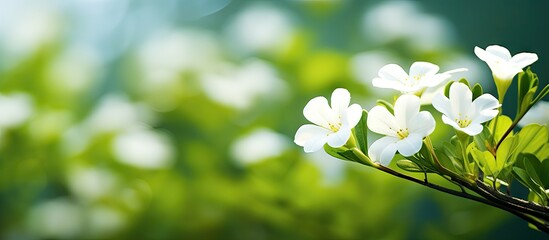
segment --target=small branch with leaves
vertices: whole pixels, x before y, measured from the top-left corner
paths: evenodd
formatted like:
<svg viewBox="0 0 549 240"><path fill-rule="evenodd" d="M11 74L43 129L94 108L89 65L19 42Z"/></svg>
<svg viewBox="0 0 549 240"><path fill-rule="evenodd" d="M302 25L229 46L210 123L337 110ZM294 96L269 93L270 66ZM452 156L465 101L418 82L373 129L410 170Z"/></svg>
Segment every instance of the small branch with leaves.
<svg viewBox="0 0 549 240"><path fill-rule="evenodd" d="M533 123L521 126L521 120L531 108L549 94L549 85L544 87L538 93L539 79L527 66L537 61L537 55L532 53L522 53L512 56L506 48L494 45L483 49L476 47L475 54L490 67L498 93L498 98L484 92L480 84L470 85L467 80L449 81L453 73L467 70L462 68L440 73L438 66L427 62L414 62L408 74L397 64L389 64L380 69L377 77L372 82L375 87L396 89L401 93L393 103L382 100L368 112L357 104L350 105L350 93L345 89L336 89L331 96L331 104L323 97L314 98L304 108L303 114L312 124L306 124L299 128L295 137L295 143L303 147L306 153L322 149L335 158L356 162L406 180L449 194L485 204L507 211L527 221L532 228L549 234L549 127L545 124ZM439 91L431 100L432 106L439 112L443 123L454 127L455 135L435 147L430 136L436 129L435 117L428 111L421 111L423 92L434 89ZM503 100L512 80L518 74L517 114L513 119L501 113ZM515 179L530 191L525 200L511 194L511 184ZM437 175L460 188L450 188L429 182L428 177L431 173ZM423 180L389 168L397 152L402 157L393 164L407 172L423 173ZM367 137L369 131L383 136L369 145Z"/></svg>

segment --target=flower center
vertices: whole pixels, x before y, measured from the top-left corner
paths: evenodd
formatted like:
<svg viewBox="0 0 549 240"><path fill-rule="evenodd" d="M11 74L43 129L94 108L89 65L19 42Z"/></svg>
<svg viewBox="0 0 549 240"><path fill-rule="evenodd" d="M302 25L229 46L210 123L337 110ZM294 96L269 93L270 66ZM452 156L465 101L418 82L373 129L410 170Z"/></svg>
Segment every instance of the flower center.
<svg viewBox="0 0 549 240"><path fill-rule="evenodd" d="M401 140L407 137L409 134L408 128L404 128L406 129L400 129L396 132L400 139Z"/></svg>
<svg viewBox="0 0 549 240"><path fill-rule="evenodd" d="M419 75L414 75L412 78L416 81L422 80L420 79L422 78L426 75L424 74L417 74Z"/></svg>
<svg viewBox="0 0 549 240"><path fill-rule="evenodd" d="M473 120L470 120L466 115L466 118L462 119L458 119L456 118L455 120L460 127L463 128L467 127L472 121Z"/></svg>
<svg viewBox="0 0 549 240"><path fill-rule="evenodd" d="M339 131L340 127L343 125L341 124L343 123L339 122L335 124L331 123L328 124L331 131L335 132Z"/></svg>

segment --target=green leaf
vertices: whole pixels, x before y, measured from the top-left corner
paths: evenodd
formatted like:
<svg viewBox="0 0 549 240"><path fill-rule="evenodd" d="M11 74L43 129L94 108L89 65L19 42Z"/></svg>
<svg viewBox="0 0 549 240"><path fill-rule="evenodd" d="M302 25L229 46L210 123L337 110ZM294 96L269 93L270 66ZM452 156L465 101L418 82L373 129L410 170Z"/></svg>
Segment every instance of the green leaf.
<svg viewBox="0 0 549 240"><path fill-rule="evenodd" d="M503 169L503 166L509 166L513 165L516 160L516 158L512 156L515 154L517 147L519 138L515 136L513 137L507 137L501 144L497 150L496 154L497 158L497 162L501 163Z"/></svg>
<svg viewBox="0 0 549 240"><path fill-rule="evenodd" d="M494 142L499 142L504 133L512 126L512 122L513 122L509 117L504 115L500 115L489 122L488 127L492 132L491 132L494 137ZM508 137L513 136L513 132L511 132L508 136Z"/></svg>
<svg viewBox="0 0 549 240"><path fill-rule="evenodd" d="M534 155L530 154L523 154L522 156L524 160L524 168L526 171L528 175L532 180L534 182L539 186L543 188L544 188L544 186L540 177L538 174L538 169L542 168L541 167L541 163Z"/></svg>
<svg viewBox="0 0 549 240"><path fill-rule="evenodd" d="M434 165L433 166L434 161L429 150L426 146L425 143L421 148L419 152L407 158L407 160L412 161L418 168L422 169L422 172L437 172L437 170Z"/></svg>
<svg viewBox="0 0 549 240"><path fill-rule="evenodd" d="M549 188L549 176L543 176L549 172L549 164L544 165L534 156L536 155L525 153L527 154L519 154L516 166L512 168L518 180L526 186L532 191L536 193L546 204L548 197L545 189Z"/></svg>
<svg viewBox="0 0 549 240"><path fill-rule="evenodd" d="M444 142L441 150L435 150L439 153L437 155L442 166L448 169L452 170L457 173L462 173L464 169L463 160L461 154L461 145L454 139L450 142Z"/></svg>
<svg viewBox="0 0 549 240"><path fill-rule="evenodd" d="M355 135L357 144L359 148L363 153L367 154L368 150L367 139L367 118L368 112L365 110L363 110L361 118L358 123L354 130Z"/></svg>
<svg viewBox="0 0 549 240"><path fill-rule="evenodd" d="M549 189L549 161L541 161L541 165L539 169L537 169L538 175L543 185L544 189Z"/></svg>
<svg viewBox="0 0 549 240"><path fill-rule="evenodd" d="M406 159L401 159L396 162L397 166L402 169L406 171L413 172L425 172L424 170L415 163L413 161Z"/></svg>
<svg viewBox="0 0 549 240"><path fill-rule="evenodd" d="M478 83L476 83L473 87L472 89L473 99L475 99L479 97L479 96L483 94L483 90L481 85Z"/></svg>
<svg viewBox="0 0 549 240"><path fill-rule="evenodd" d="M481 151L477 149L473 148L470 152L473 158L477 163L483 172L484 172L488 175L496 177L501 169L499 164L497 163L495 158L494 157L490 152L486 151Z"/></svg>
<svg viewBox="0 0 549 240"><path fill-rule="evenodd" d="M388 109L389 112L393 114L394 114L394 108L392 104L384 100L380 99L378 99L377 102L378 105L383 106Z"/></svg>
<svg viewBox="0 0 549 240"><path fill-rule="evenodd" d="M520 132L516 134L519 138L519 141L517 147L517 154L521 152L524 153L532 153L534 154L542 150L543 147L548 143L549 137L549 133L547 127L537 124L529 124L520 130Z"/></svg>
<svg viewBox="0 0 549 240"><path fill-rule="evenodd" d="M519 108L516 117L517 120L518 118L518 117L522 116L530 109L533 104L532 101L534 97L536 90L537 89L530 89L525 95L523 99L518 103Z"/></svg>
<svg viewBox="0 0 549 240"><path fill-rule="evenodd" d="M470 88L470 84L469 83L465 78L461 78L459 81L459 82L464 84L467 85L468 88Z"/></svg>
<svg viewBox="0 0 549 240"><path fill-rule="evenodd" d="M546 85L540 92L532 102L532 105L535 104L545 97L548 93L549 95L549 85Z"/></svg>
<svg viewBox="0 0 549 240"><path fill-rule="evenodd" d="M532 72L529 66L526 70L518 74L518 102L519 108L517 113L519 113L523 110L525 110L524 105L528 106L531 102L533 95L536 92L539 82L538 78L536 74ZM534 93L528 94L533 91Z"/></svg>
<svg viewBox="0 0 549 240"><path fill-rule="evenodd" d="M530 189L530 190L539 188L531 178L527 172L523 168L517 167L513 167L513 173L516 179L522 184L526 187ZM534 190L532 191L536 192L538 191Z"/></svg>
<svg viewBox="0 0 549 240"><path fill-rule="evenodd" d="M340 154L344 151L343 150L335 148L332 147L327 144L325 144L324 147L325 152L334 157L340 159L349 161L353 161L351 160L346 158L346 157Z"/></svg>
<svg viewBox="0 0 549 240"><path fill-rule="evenodd" d="M546 143L536 154L536 155L540 160L544 161L549 159L549 143Z"/></svg>
<svg viewBox="0 0 549 240"><path fill-rule="evenodd" d="M450 81L445 85L444 90L444 94L448 99L449 97L449 93L451 85L455 82L451 81Z"/></svg>
<svg viewBox="0 0 549 240"><path fill-rule="evenodd" d="M526 170L523 169L518 167L513 167L513 174L518 181L526 187L532 192L533 192L540 197L543 198L545 197L545 193L541 191L541 190L540 186L535 183L529 175Z"/></svg>
<svg viewBox="0 0 549 240"><path fill-rule="evenodd" d="M542 200L535 192L531 191L530 191L528 195L528 201L539 203L539 204L543 204ZM536 227L535 229L537 229Z"/></svg>
<svg viewBox="0 0 549 240"><path fill-rule="evenodd" d="M360 163L363 161L358 157L355 154L352 150L347 150L340 153L340 154L347 159L351 161L357 162Z"/></svg>
<svg viewBox="0 0 549 240"><path fill-rule="evenodd" d="M483 151L488 150L488 147L490 147L495 144L491 143L493 142L490 142L491 138L491 133L489 127L485 127L481 133L474 136L473 138L476 145L479 150Z"/></svg>

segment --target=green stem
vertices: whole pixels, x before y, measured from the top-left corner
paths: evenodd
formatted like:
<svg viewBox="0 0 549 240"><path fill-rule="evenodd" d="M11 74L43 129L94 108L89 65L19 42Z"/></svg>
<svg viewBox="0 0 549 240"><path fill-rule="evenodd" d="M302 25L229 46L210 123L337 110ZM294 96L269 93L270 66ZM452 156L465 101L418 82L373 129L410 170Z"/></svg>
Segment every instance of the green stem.
<svg viewBox="0 0 549 240"><path fill-rule="evenodd" d="M475 175L473 173L473 171L470 167L470 163L467 152L467 148L469 144L470 136L463 132L456 130L456 136L457 136L461 146L463 160L464 162L464 167L467 173Z"/></svg>
<svg viewBox="0 0 549 240"><path fill-rule="evenodd" d="M450 177L451 181L460 185L461 191L457 191L452 189L447 188L403 174L382 165L374 163L358 148L351 149L354 155L361 161L359 163L370 166L399 178L411 181L418 184L456 196L479 202L507 211L536 226L539 230L549 234L549 208L531 203L526 201L502 194L496 191L492 191L489 187L480 181L471 181L470 179L464 178L443 167L436 156L430 139L426 137L426 144L430 151L437 166ZM469 194L462 187L469 189L480 196Z"/></svg>
<svg viewBox="0 0 549 240"><path fill-rule="evenodd" d="M374 164L373 167L384 172L400 178L414 182L424 186L444 192L452 195L461 197L491 205L490 202L483 198L473 195L467 193L463 191L458 191L447 188L425 181L403 174L384 166L379 164ZM368 162L372 161L357 148L351 149L355 155L364 162ZM368 164L362 163L360 163L366 165Z"/></svg>

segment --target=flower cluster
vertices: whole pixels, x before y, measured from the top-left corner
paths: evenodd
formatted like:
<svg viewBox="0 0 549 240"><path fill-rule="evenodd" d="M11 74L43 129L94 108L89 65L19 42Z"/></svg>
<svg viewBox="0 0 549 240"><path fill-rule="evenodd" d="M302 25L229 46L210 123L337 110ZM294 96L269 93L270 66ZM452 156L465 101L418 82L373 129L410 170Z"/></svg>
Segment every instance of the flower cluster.
<svg viewBox="0 0 549 240"><path fill-rule="evenodd" d="M337 158L357 162L410 181L448 193L492 205L510 212L524 219L540 230L549 233L549 175L549 128L541 122L526 125L521 120L531 108L549 93L549 84L538 92L539 78L527 67L539 59L534 53L519 53L514 56L504 47L493 45L484 50L475 46L475 54L490 67L498 93L498 98L484 92L480 84L470 85L466 79L452 80L452 74L468 70L461 68L440 73L437 65L426 62L414 62L407 73L400 65L388 64L380 69L377 77L372 80L372 86L380 88L393 89L400 92L393 103L382 100L368 112L357 104L350 105L350 91L340 88L332 92L331 107L325 97L314 98L306 105L303 112L306 118L314 124L305 124L297 130L294 143L304 147L305 152L314 152L323 148L329 154ZM513 119L502 114L503 100L512 80L518 73L517 114ZM434 146L429 136L438 128L435 119L440 117L441 122L454 128L455 136L445 141L437 141L438 146ZM502 192L501 186L509 187L514 178L530 190L527 201ZM435 173L460 186L461 192L428 182L428 173ZM398 153L401 158L395 164L404 171L423 172L426 179L422 180L395 171L388 167ZM421 96L427 92L436 92L431 101L432 106L422 106ZM380 137L368 145L368 129ZM470 195L465 189L475 192ZM429 109L439 111L431 113ZM523 128L517 130L516 125Z"/></svg>
<svg viewBox="0 0 549 240"><path fill-rule="evenodd" d="M398 64L388 64L380 69L377 77L372 80L373 87L394 89L403 93L395 100L394 107L390 106L392 113L384 106L374 106L369 112L366 124L371 131L384 136L373 143L369 146L368 155L372 161L388 165L394 157L397 151L404 157L408 157L419 152L423 144L423 139L433 132L436 124L433 115L427 111L420 111L420 96L427 89L437 89L451 78L453 73L467 71L466 67L439 73L439 66L432 63L419 61L412 63L408 74ZM307 124L300 127L295 136L295 143L304 148L305 152L313 152L319 150L327 143L330 147L337 148L344 146L351 136L351 129L357 125L361 116L362 109L357 103L349 106L350 100L349 90L338 88L332 94L332 104L330 108L325 97L317 97L309 101L303 111L305 118L314 124ZM484 128L483 123L491 120L499 114L500 102L493 96L487 93L473 98L473 93L468 85L460 82L449 82L449 96L445 96L442 92L437 93L432 101L433 107L442 114L442 121L459 131L473 137L482 132ZM525 67L537 60L537 55L532 53L521 53L512 57L507 49L496 45L492 45L483 50L475 46L475 54L491 68L495 79L509 81Z"/></svg>

